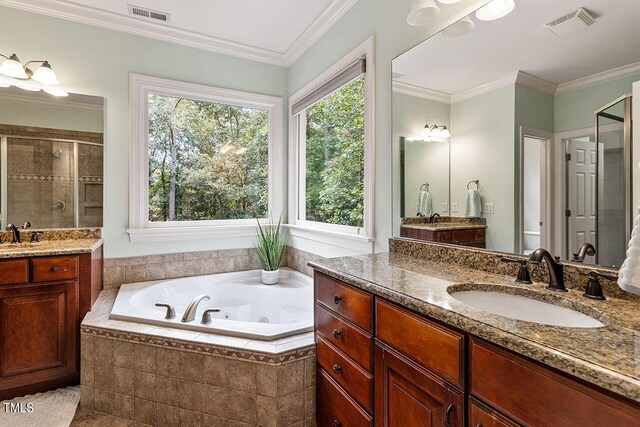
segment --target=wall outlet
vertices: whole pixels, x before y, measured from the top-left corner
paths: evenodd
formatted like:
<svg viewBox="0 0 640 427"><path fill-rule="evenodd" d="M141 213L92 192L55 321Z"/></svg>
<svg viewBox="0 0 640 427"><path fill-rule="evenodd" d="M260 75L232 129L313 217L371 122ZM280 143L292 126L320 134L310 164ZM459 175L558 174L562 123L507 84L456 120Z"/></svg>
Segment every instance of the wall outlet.
<svg viewBox="0 0 640 427"><path fill-rule="evenodd" d="M494 212L494 203L486 203L485 208L486 213L491 214L495 213Z"/></svg>
<svg viewBox="0 0 640 427"><path fill-rule="evenodd" d="M447 202L443 202L442 205L442 211L443 213L448 212L448 204Z"/></svg>
<svg viewBox="0 0 640 427"><path fill-rule="evenodd" d="M458 204L457 202L453 202L452 205L452 211L453 213L457 213L458 211Z"/></svg>

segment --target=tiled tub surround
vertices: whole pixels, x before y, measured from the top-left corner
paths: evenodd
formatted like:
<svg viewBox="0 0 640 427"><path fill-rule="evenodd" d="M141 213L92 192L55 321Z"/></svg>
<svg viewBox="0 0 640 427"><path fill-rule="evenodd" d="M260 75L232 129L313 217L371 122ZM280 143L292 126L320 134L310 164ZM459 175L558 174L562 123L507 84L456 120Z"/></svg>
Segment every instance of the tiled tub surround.
<svg viewBox="0 0 640 427"><path fill-rule="evenodd" d="M501 275L471 268L465 262L464 252L469 250L422 243L409 242L411 255L397 252L364 256L336 258L310 263L315 269L357 287L491 342L634 401L640 402L640 318L640 303L637 298L622 299L610 298L605 301L594 301L581 297L583 290L576 290L578 284L572 283L570 292L562 295L545 291L545 284L519 285L512 281L516 271ZM607 326L595 329L562 328L509 319L473 309L450 296L448 290L478 289L477 283L481 288L526 295L580 310L601 320ZM449 252L453 259L450 263L430 258L417 258L414 254L430 252L419 245L439 246L430 250ZM391 248L397 250L405 243L394 241ZM476 263L481 256L482 251L475 251ZM568 281L572 282L575 278L569 274Z"/></svg>
<svg viewBox="0 0 640 427"><path fill-rule="evenodd" d="M81 407L150 425L169 426L184 425L241 426L315 426L315 351L313 343L313 332L270 342L260 342L222 336L160 328L142 324L109 320L108 316L118 290L105 290L83 322L81 332Z"/></svg>
<svg viewBox="0 0 640 427"><path fill-rule="evenodd" d="M152 255L123 258L115 258L105 259L104 288L117 288L123 284L128 283L184 277L238 271L259 269L260 265L254 249L250 248L236 249ZM294 269L310 276L312 275L312 269L306 265L308 261L322 258L320 257L288 246L281 266Z"/></svg>
<svg viewBox="0 0 640 427"><path fill-rule="evenodd" d="M0 258L16 258L34 256L49 256L92 252L104 242L102 238L102 229L98 228L63 229L57 229L35 230L29 229L20 231L22 244L11 244L11 233L6 231L0 231L0 239L3 243L0 244ZM39 243L30 243L30 238L33 231L39 231Z"/></svg>

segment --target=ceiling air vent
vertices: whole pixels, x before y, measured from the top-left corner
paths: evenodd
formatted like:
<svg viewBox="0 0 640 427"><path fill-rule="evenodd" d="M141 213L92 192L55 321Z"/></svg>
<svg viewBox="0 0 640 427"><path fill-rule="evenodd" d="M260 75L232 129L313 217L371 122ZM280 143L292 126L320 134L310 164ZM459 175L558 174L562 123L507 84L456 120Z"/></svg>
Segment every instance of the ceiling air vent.
<svg viewBox="0 0 640 427"><path fill-rule="evenodd" d="M153 21L158 21L168 23L170 19L170 15L167 13L156 11L149 9L137 6L132 5L128 5L129 15L140 18Z"/></svg>
<svg viewBox="0 0 640 427"><path fill-rule="evenodd" d="M565 37L585 29L596 22L596 17L583 8L581 8L567 15L553 21L545 25L548 30L558 37Z"/></svg>

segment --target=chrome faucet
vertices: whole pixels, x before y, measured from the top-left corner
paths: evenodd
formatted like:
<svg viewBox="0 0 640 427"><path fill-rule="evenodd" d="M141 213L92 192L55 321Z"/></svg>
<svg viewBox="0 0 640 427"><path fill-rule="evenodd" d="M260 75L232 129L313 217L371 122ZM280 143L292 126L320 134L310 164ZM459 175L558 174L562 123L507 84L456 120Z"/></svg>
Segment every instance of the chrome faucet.
<svg viewBox="0 0 640 427"><path fill-rule="evenodd" d="M549 279L549 284L546 289L558 292L568 292L564 284L563 269L563 265L559 262L559 258L555 258L545 249L539 248L530 254L529 260L534 263L539 263L544 259L548 270L550 281Z"/></svg>
<svg viewBox="0 0 640 427"><path fill-rule="evenodd" d="M201 295L196 296L192 302L188 306L181 320L183 322L189 322L194 320L199 303L204 300L206 301L210 300L210 296L203 294L199 294Z"/></svg>
<svg viewBox="0 0 640 427"><path fill-rule="evenodd" d="M19 230L14 224L8 224L6 228L6 231L8 231L12 232L12 243L21 243L20 231Z"/></svg>

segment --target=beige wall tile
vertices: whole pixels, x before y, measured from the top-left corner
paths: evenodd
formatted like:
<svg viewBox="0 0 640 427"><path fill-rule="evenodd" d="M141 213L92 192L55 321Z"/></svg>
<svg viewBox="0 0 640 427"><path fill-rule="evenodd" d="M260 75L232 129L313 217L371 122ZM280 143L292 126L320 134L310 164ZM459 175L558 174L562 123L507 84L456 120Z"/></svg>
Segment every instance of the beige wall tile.
<svg viewBox="0 0 640 427"><path fill-rule="evenodd" d="M278 396L283 396L291 393L295 391L299 391L304 389L304 361L300 360L293 362L278 366L277 369Z"/></svg>
<svg viewBox="0 0 640 427"><path fill-rule="evenodd" d="M104 390L113 390L113 365L107 365L96 363L94 366L94 387Z"/></svg>
<svg viewBox="0 0 640 427"><path fill-rule="evenodd" d="M133 368L134 364L134 343L124 341L114 340L113 345L113 353L114 365L121 367Z"/></svg>
<svg viewBox="0 0 640 427"><path fill-rule="evenodd" d="M240 392L242 391L229 390L229 400L230 420L238 421L246 423L255 424L257 420L257 395L250 393Z"/></svg>
<svg viewBox="0 0 640 427"><path fill-rule="evenodd" d="M229 368L229 386L232 390L236 390L255 394L257 389L257 373L256 364L251 362L237 361L232 361L228 364Z"/></svg>
<svg viewBox="0 0 640 427"><path fill-rule="evenodd" d="M316 391L314 385L309 387L305 388L304 395L304 415L306 419L315 418L316 408Z"/></svg>
<svg viewBox="0 0 640 427"><path fill-rule="evenodd" d="M179 412L180 420L180 427L201 427L203 424L203 414L201 413L180 408Z"/></svg>
<svg viewBox="0 0 640 427"><path fill-rule="evenodd" d="M158 375L156 379L156 402L177 407L180 402L180 383L178 379Z"/></svg>
<svg viewBox="0 0 640 427"><path fill-rule="evenodd" d="M185 261L184 264L184 275L187 276L193 276L202 275L203 273L203 264L201 260L196 260L192 261Z"/></svg>
<svg viewBox="0 0 640 427"><path fill-rule="evenodd" d="M134 344L134 370L139 371L153 373L157 372L157 352L156 348L148 345L142 344Z"/></svg>
<svg viewBox="0 0 640 427"><path fill-rule="evenodd" d="M93 335L81 333L80 340L81 338L81 359L89 360L90 361L94 361L94 337Z"/></svg>
<svg viewBox="0 0 640 427"><path fill-rule="evenodd" d="M205 359L205 382L210 385L214 385L220 387L228 387L229 383L229 373L231 361L222 357L210 356Z"/></svg>
<svg viewBox="0 0 640 427"><path fill-rule="evenodd" d="M205 355L183 351L179 353L180 378L188 381L201 383L204 382L204 371Z"/></svg>
<svg viewBox="0 0 640 427"><path fill-rule="evenodd" d="M215 416L207 414L204 414L204 425L206 426L225 427L229 427L229 420Z"/></svg>
<svg viewBox="0 0 640 427"><path fill-rule="evenodd" d="M297 391L277 399L278 425L287 426L296 422L303 421L305 417L304 408L304 391Z"/></svg>
<svg viewBox="0 0 640 427"><path fill-rule="evenodd" d="M229 401L228 389L205 384L204 392L203 407L203 411L208 414L218 417L224 418L228 418L230 414Z"/></svg>
<svg viewBox="0 0 640 427"><path fill-rule="evenodd" d="M258 364L256 368L257 373L256 384L256 390L259 395L274 397L276 397L278 388L277 385L277 367L272 365Z"/></svg>
<svg viewBox="0 0 640 427"><path fill-rule="evenodd" d="M156 396L155 394L156 388L156 375L154 374L144 372L136 371L135 374L134 385L135 397L142 399L149 400L155 400Z"/></svg>
<svg viewBox="0 0 640 427"><path fill-rule="evenodd" d="M184 409L201 411L203 399L204 385L200 383L191 382L180 380L180 389L179 404L180 408Z"/></svg>
<svg viewBox="0 0 640 427"><path fill-rule="evenodd" d="M94 388L89 386L81 385L80 390L80 407L90 410L94 409Z"/></svg>
<svg viewBox="0 0 640 427"><path fill-rule="evenodd" d="M218 251L213 250L215 251L205 251L187 252L183 254L183 258L185 261L196 260L200 260L214 258L218 256Z"/></svg>
<svg viewBox="0 0 640 427"><path fill-rule="evenodd" d="M133 369L115 366L114 365L113 372L113 391L117 393L130 396L134 396L134 391L135 375Z"/></svg>
<svg viewBox="0 0 640 427"><path fill-rule="evenodd" d="M263 427L278 427L277 422L277 403L275 397L270 397L258 395L257 398L257 424Z"/></svg>
<svg viewBox="0 0 640 427"><path fill-rule="evenodd" d="M87 360L81 360L80 365L80 372L81 378L80 383L85 386L92 387L94 386L94 362Z"/></svg>
<svg viewBox="0 0 640 427"><path fill-rule="evenodd" d="M179 408L175 406L171 406L158 403L156 411L157 411L157 427L174 427L180 425Z"/></svg>
<svg viewBox="0 0 640 427"><path fill-rule="evenodd" d="M103 287L108 288L118 287L125 282L125 274L126 266L118 266L108 267L105 265L103 272Z"/></svg>
<svg viewBox="0 0 640 427"><path fill-rule="evenodd" d="M114 393L113 397L112 412L114 416L130 420L134 420L134 398L129 395L125 395Z"/></svg>
<svg viewBox="0 0 640 427"><path fill-rule="evenodd" d="M157 373L160 375L172 377L177 378L180 374L180 365L179 361L180 355L180 351L166 348L157 348Z"/></svg>
<svg viewBox="0 0 640 427"><path fill-rule="evenodd" d="M153 263L145 265L145 274L146 280L161 280L166 278L165 264L157 263Z"/></svg>
<svg viewBox="0 0 640 427"><path fill-rule="evenodd" d="M108 414L112 414L113 408L113 402L114 392L96 389L94 391L94 410Z"/></svg>
<svg viewBox="0 0 640 427"><path fill-rule="evenodd" d="M114 340L103 337L94 337L94 359L98 362L104 364L113 365L113 346Z"/></svg>
<svg viewBox="0 0 640 427"><path fill-rule="evenodd" d="M165 271L166 278L176 278L184 276L184 263L181 261L177 261L175 262L169 262L165 264Z"/></svg>
<svg viewBox="0 0 640 427"><path fill-rule="evenodd" d="M304 386L307 387L311 386L315 387L316 379L316 358L315 353L313 356L304 359Z"/></svg>
<svg viewBox="0 0 640 427"><path fill-rule="evenodd" d="M146 280L145 271L145 264L134 264L132 265L127 265L125 269L125 283L142 282Z"/></svg>
<svg viewBox="0 0 640 427"><path fill-rule="evenodd" d="M139 399L134 399L134 420L141 423L152 425L156 425L156 403L147 400Z"/></svg>

